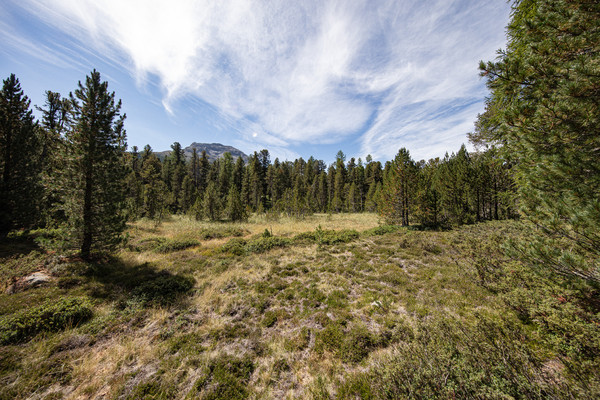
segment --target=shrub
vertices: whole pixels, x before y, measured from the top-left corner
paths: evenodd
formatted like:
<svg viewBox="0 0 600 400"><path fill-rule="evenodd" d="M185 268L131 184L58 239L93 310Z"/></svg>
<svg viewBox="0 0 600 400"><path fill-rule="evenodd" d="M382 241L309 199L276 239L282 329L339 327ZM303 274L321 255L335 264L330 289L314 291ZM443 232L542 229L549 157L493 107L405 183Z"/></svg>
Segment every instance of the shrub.
<svg viewBox="0 0 600 400"><path fill-rule="evenodd" d="M268 328L274 326L276 323L278 319L277 314L275 311L266 311L264 315L262 322L262 325Z"/></svg>
<svg viewBox="0 0 600 400"><path fill-rule="evenodd" d="M365 236L376 236L385 235L385 234L397 232L402 229L402 227L398 225L381 225L367 230L363 232L364 237Z"/></svg>
<svg viewBox="0 0 600 400"><path fill-rule="evenodd" d="M126 398L128 400L147 399L160 400L166 400L174 398L176 396L176 392L174 388L162 385L159 381L153 379L152 381L140 383L133 388L131 392Z"/></svg>
<svg viewBox="0 0 600 400"><path fill-rule="evenodd" d="M166 239L160 242L154 249L156 252L163 253L168 253L183 250L192 247L197 246L201 243L194 239Z"/></svg>
<svg viewBox="0 0 600 400"><path fill-rule="evenodd" d="M132 295L143 303L147 304L168 305L173 303L179 295L189 292L193 287L195 283L194 279L190 277L177 275L173 275L166 273L159 273L153 279L148 280L133 288Z"/></svg>
<svg viewBox="0 0 600 400"><path fill-rule="evenodd" d="M353 327L345 337L339 352L340 357L344 362L356 363L362 361L369 353L376 344L376 340L366 327L360 326Z"/></svg>
<svg viewBox="0 0 600 400"><path fill-rule="evenodd" d="M316 337L315 350L318 352L322 352L323 350L327 350L335 354L338 354L343 342L344 336L343 328L340 324L336 323L329 323L319 332Z"/></svg>
<svg viewBox="0 0 600 400"><path fill-rule="evenodd" d="M235 238L230 240L221 247L221 252L226 253L230 253L234 255L241 255L245 254L246 250L246 240L239 238Z"/></svg>
<svg viewBox="0 0 600 400"><path fill-rule="evenodd" d="M274 248L281 247L286 247L291 243L290 239L280 237L270 236L264 236L257 239L255 239L247 243L246 247L246 251L250 253L260 253L268 251Z"/></svg>
<svg viewBox="0 0 600 400"><path fill-rule="evenodd" d="M210 361L203 374L196 382L194 386L194 391L204 391L202 399L209 400L230 400L247 399L250 393L248 392L247 385L255 368L254 365L249 357L239 358L227 355L223 355Z"/></svg>
<svg viewBox="0 0 600 400"><path fill-rule="evenodd" d="M28 340L40 333L45 332L53 332L65 329L85 321L92 317L92 311L91 306L87 300L79 298L68 298L57 301L49 302L39 306L19 312L13 315L5 316L0 319L0 344L7 344L23 342Z"/></svg>
<svg viewBox="0 0 600 400"><path fill-rule="evenodd" d="M400 343L392 353L366 373L356 375L347 380L340 394L352 399L365 391L364 381L371 382L369 389L366 393L373 398L570 398L574 396L556 393L563 388L553 386L552 377L544 375L542 362L535 351L524 343L525 333L511 320L480 315L476 323L472 325L445 317L432 318L419 322L414 340Z"/></svg>
<svg viewBox="0 0 600 400"><path fill-rule="evenodd" d="M222 252L229 253L236 255L243 255L247 253L260 253L268 251L274 248L288 246L291 242L291 240L286 238L271 236L260 236L249 241L239 238L235 238L230 240L220 248Z"/></svg>
<svg viewBox="0 0 600 400"><path fill-rule="evenodd" d="M297 243L315 243L321 245L331 245L341 243L347 243L360 237L359 234L356 230L342 230L338 231L332 230L323 230L319 225L314 232L304 232L299 234L294 237L293 241Z"/></svg>
<svg viewBox="0 0 600 400"><path fill-rule="evenodd" d="M215 229L203 229L199 234L199 238L203 240L215 239L229 237L239 237L243 236L249 232L245 229L232 227L225 227L227 228Z"/></svg>

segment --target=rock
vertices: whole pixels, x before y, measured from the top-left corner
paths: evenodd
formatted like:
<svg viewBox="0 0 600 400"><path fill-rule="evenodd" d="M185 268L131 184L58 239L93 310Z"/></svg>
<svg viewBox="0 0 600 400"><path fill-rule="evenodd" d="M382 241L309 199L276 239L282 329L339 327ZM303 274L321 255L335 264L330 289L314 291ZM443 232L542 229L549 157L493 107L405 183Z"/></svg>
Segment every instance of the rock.
<svg viewBox="0 0 600 400"><path fill-rule="evenodd" d="M27 288L37 287L42 285L48 282L53 278L47 273L42 271L38 271L31 274L22 279L23 285Z"/></svg>
<svg viewBox="0 0 600 400"><path fill-rule="evenodd" d="M12 294L41 286L48 283L53 280L52 276L46 271L36 271L24 277L19 278L6 289L5 293Z"/></svg>

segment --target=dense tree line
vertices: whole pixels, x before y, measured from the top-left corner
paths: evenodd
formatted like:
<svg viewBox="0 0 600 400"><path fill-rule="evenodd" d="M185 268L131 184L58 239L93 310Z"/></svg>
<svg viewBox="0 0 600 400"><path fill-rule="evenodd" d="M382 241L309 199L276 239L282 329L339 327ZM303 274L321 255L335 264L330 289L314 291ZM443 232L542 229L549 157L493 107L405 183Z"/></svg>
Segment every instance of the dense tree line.
<svg viewBox="0 0 600 400"><path fill-rule="evenodd" d="M329 166L322 160L300 158L294 161L271 160L268 150L253 153L246 164L240 157L234 160L229 153L210 163L205 152L198 154L194 151L190 159L186 160L180 143L174 143L170 154L161 162L147 145L141 154L136 147L128 155L129 175L127 179L129 216L133 219L144 217L158 219L167 214L184 213L193 215L198 219L241 221L253 213L283 214L289 216L300 217L314 213L361 212L379 212L390 224L437 226L457 225L485 220L516 217L510 165L499 160L495 148L470 154L464 146L456 153L427 161L414 162L407 149L401 149L395 159L384 164L368 156L365 162L351 158L348 162L343 152L338 152L335 161Z"/></svg>
<svg viewBox="0 0 600 400"><path fill-rule="evenodd" d="M501 162L494 148L470 154L464 146L456 153L427 161L414 162L407 149L401 149L395 159L383 164L367 156L366 161L349 158L340 150L331 166L313 158L290 161L271 160L268 150L255 151L246 162L227 153L211 163L205 152L193 154L188 160L181 145L175 141L167 158L159 159L148 144L141 152L135 145L130 152L126 152L125 116L120 114L120 103L101 80L98 72L94 71L67 98L48 90L45 103L37 108L41 114L40 121L35 120L28 100L14 74L4 81L0 106L0 201L0 231L41 227L63 229L66 242L79 249L85 259L93 252L112 248L121 241L126 219L148 218L160 222L166 214L187 214L199 219L240 221L254 213L302 217L313 213L378 212L391 224L435 226L456 225L491 219L509 218L515 215L510 163Z"/></svg>

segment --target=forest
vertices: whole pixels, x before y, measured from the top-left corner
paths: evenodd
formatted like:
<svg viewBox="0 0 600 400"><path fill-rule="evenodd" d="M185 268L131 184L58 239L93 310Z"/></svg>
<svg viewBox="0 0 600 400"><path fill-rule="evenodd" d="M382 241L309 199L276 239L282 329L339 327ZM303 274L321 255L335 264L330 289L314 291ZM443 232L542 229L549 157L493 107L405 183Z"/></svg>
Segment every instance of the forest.
<svg viewBox="0 0 600 400"><path fill-rule="evenodd" d="M115 94L95 69L67 95L47 90L44 104L32 106L15 73L4 79L0 97L0 398L230 399L261 398L363 399L406 398L598 398L600 394L600 123L600 3L580 1L513 0L506 47L495 60L480 63L479 70L490 92L469 139L476 150L452 149L444 157L416 161L402 145L393 160L349 159L340 149L331 165L317 159L272 160L267 148L253 153L246 162L227 153L210 162L205 151L186 157L180 142L174 142L167 156L159 158L151 146L127 148L126 117Z"/></svg>

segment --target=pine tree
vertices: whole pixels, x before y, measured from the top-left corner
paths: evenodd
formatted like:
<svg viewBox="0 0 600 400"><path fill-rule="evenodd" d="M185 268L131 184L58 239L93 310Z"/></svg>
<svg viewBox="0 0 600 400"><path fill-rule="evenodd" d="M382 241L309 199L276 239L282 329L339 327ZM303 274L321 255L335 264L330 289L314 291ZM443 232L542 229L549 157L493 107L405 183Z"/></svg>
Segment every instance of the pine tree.
<svg viewBox="0 0 600 400"><path fill-rule="evenodd" d="M57 225L65 222L65 217L60 205L60 195L61 189L57 182L59 172L62 167L62 156L64 152L64 145L63 134L71 127L71 104L68 98L63 98L58 92L46 91L45 104L41 107L36 106L37 110L41 112L41 133L40 137L41 147L40 161L41 181L43 188L43 198L40 212L45 225L48 226Z"/></svg>
<svg viewBox="0 0 600 400"><path fill-rule="evenodd" d="M158 224L162 220L167 206L168 189L162 178L162 165L160 161L152 151L148 144L142 154L142 164L140 173L143 184L143 216L155 220Z"/></svg>
<svg viewBox="0 0 600 400"><path fill-rule="evenodd" d="M524 0L514 2L512 20L508 27L508 47L495 62L481 63L482 72L492 93L485 112L480 118L474 139L500 145L505 159L514 162L521 212L540 228L537 240L530 246L521 250L531 264L552 268L561 273L600 283L600 159L600 136L597 131L600 124L600 49L600 31L597 24L600 19L600 3L596 1Z"/></svg>
<svg viewBox="0 0 600 400"><path fill-rule="evenodd" d="M183 149L179 142L175 142L171 147L172 150L167 159L169 167L168 169L170 173L166 179L173 195L171 207L172 212L176 213L182 210L182 200L183 182L186 175L185 156Z"/></svg>
<svg viewBox="0 0 600 400"><path fill-rule="evenodd" d="M0 225L0 233L4 233L13 228L28 228L39 222L40 216L39 211L42 198L42 192L39 184L41 168L39 149L39 130L34 121L29 99L25 96L15 75L11 74L4 82L0 96Z"/></svg>
<svg viewBox="0 0 600 400"><path fill-rule="evenodd" d="M127 197L126 203L128 217L131 221L141 217L143 206L143 185L141 175L140 157L137 146L133 146L132 151L126 155L126 162L128 166L128 171L126 179Z"/></svg>
<svg viewBox="0 0 600 400"><path fill-rule="evenodd" d="M205 217L212 221L216 221L220 219L221 209L221 202L219 192L217 188L217 184L213 181L209 181L207 188L204 194L203 201L203 213Z"/></svg>
<svg viewBox="0 0 600 400"><path fill-rule="evenodd" d="M123 126L125 115L120 115L121 101L115 103L115 94L108 92L108 82L101 82L100 73L95 70L86 78L85 85L79 82L79 88L70 96L73 107L73 128L66 133L66 160L64 180L66 214L68 218L70 235L84 259L89 259L93 251L108 251L123 240L122 233L125 228L126 216L124 211L125 191L125 131Z"/></svg>
<svg viewBox="0 0 600 400"><path fill-rule="evenodd" d="M417 170L408 150L402 147L399 151L394 160L390 165L384 178L383 190L381 194L381 201L379 204L379 211L388 223L401 224L408 227L412 209L412 205L415 200L415 191L417 179Z"/></svg>
<svg viewBox="0 0 600 400"><path fill-rule="evenodd" d="M241 201L240 193L237 188L236 185L232 184L229 191L227 198L227 203L225 212L228 219L233 222L242 220L246 219L245 213L245 209Z"/></svg>

